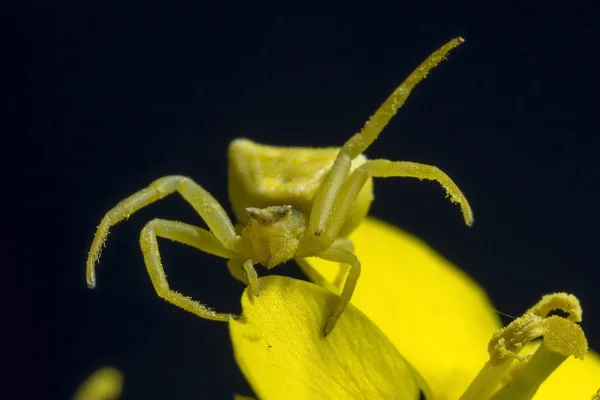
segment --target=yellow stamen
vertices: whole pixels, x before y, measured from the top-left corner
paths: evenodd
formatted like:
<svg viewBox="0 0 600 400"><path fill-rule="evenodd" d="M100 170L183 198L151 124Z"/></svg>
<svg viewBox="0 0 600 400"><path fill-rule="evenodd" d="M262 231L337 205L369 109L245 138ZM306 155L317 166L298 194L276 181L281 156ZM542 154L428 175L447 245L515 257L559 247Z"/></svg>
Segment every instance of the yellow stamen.
<svg viewBox="0 0 600 400"><path fill-rule="evenodd" d="M488 348L491 357L462 396L460 400L483 399L503 400L508 399L519 400L532 398L541 384L547 379L558 366L570 356L582 359L589 348L584 334L577 322L581 321L582 311L578 300L575 296L564 293L555 293L544 297L523 315L495 333L489 343ZM543 342L533 354L523 355L518 354L528 343L542 336ZM552 310L560 310L568 315L564 317L556 315L548 316ZM512 361L517 359L520 363L516 364Z"/></svg>

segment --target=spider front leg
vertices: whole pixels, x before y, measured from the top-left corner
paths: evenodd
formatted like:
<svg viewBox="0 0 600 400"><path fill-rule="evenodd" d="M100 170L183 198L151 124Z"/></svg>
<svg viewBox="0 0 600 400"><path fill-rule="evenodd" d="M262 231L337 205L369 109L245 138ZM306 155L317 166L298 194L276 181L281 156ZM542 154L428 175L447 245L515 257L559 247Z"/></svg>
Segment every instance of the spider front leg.
<svg viewBox="0 0 600 400"><path fill-rule="evenodd" d="M378 177L406 177L430 180L436 181L445 189L450 201L459 205L465 222L467 226L471 226L474 221L473 212L465 196L459 188L446 173L434 166L414 162L381 160L371 160L364 163L359 169L365 171L369 176Z"/></svg>
<svg viewBox="0 0 600 400"><path fill-rule="evenodd" d="M332 211L350 171L351 161L368 148L377 138L383 129L405 102L413 89L431 70L439 64L452 49L463 43L463 39L459 37L450 41L434 52L405 79L383 103L366 123L361 131L353 136L342 146L334 163L325 177L314 197L309 226L310 231L316 236L320 236L325 233L326 227L332 219ZM327 241L322 241L331 243L331 239Z"/></svg>
<svg viewBox="0 0 600 400"><path fill-rule="evenodd" d="M339 232L351 208L353 203L366 181L372 177L407 177L437 181L445 190L451 202L459 204L466 225L471 226L474 220L473 212L464 194L448 175L438 168L434 166L414 162L381 160L368 160L353 172L346 182L342 186L334 204L332 213L323 238L326 244L333 241Z"/></svg>
<svg viewBox="0 0 600 400"><path fill-rule="evenodd" d="M219 321L227 321L234 315L225 313L217 313L201 303L170 289L161 260L158 246L157 237L161 237L192 246L204 252L231 259L238 254L225 248L212 233L202 228L175 221L155 219L146 224L140 235L140 244L146 266L153 285L158 295L167 301L202 318Z"/></svg>
<svg viewBox="0 0 600 400"><path fill-rule="evenodd" d="M233 249L238 237L230 220L225 211L217 201L204 189L189 178L182 176L166 176L153 182L147 187L137 192L118 203L115 207L108 211L100 223L93 240L88 256L86 266L86 277L88 285L91 289L96 286L95 264L99 259L102 247L108 235L110 228L140 209L175 192L179 193L196 210L206 223L213 234L226 249Z"/></svg>

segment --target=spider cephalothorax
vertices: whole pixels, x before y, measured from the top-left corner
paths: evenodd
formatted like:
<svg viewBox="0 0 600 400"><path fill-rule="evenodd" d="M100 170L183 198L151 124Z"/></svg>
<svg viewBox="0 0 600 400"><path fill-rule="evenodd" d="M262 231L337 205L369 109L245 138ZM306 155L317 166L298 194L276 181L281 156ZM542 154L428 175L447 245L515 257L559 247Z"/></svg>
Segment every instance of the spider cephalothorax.
<svg viewBox="0 0 600 400"><path fill-rule="evenodd" d="M287 205L285 206L272 206L264 208L257 208L249 207L246 209L250 217L248 224L244 227L241 234L242 238L246 239L252 244L253 254L257 261L264 266L269 269L293 258L297 252L299 246L306 229L306 220L303 213L294 210L292 206Z"/></svg>

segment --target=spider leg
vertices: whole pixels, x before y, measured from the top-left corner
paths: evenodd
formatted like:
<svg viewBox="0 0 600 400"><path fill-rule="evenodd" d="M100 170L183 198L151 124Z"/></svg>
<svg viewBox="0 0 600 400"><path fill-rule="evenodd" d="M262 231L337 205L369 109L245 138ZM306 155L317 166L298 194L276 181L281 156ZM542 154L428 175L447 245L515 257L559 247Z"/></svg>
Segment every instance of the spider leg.
<svg viewBox="0 0 600 400"><path fill-rule="evenodd" d="M108 235L110 228L140 209L163 198L168 195L177 192L196 210L206 223L213 234L226 249L232 250L237 239L235 231L231 221L222 207L206 190L189 178L182 176L167 176L154 181L147 187L137 192L120 202L105 214L96 232L88 256L86 266L86 277L88 286L92 288L96 286L95 264L99 259L102 247Z"/></svg>
<svg viewBox="0 0 600 400"><path fill-rule="evenodd" d="M316 236L320 236L324 233L331 218L331 213L350 170L351 161L370 146L390 120L403 105L414 87L435 67L442 61L449 52L463 42L463 38L455 38L434 52L406 78L386 100L366 123L361 131L350 138L342 147L333 165L320 186L314 197L313 206L310 217L309 228Z"/></svg>
<svg viewBox="0 0 600 400"><path fill-rule="evenodd" d="M331 246L332 247L346 251L352 253L354 252L354 245L350 239L338 237ZM344 263L339 263L338 273L335 278L332 282L336 290L335 292L339 294L343 286L346 276L346 272L342 265Z"/></svg>
<svg viewBox="0 0 600 400"><path fill-rule="evenodd" d="M357 257L352 253L342 249L332 247L316 255L321 259L348 264L350 267L338 304L331 315L326 322L324 329L324 336L328 335L334 327L337 321L345 309L353 294L361 271L361 265Z"/></svg>
<svg viewBox="0 0 600 400"><path fill-rule="evenodd" d="M257 273L250 258L243 263L243 268L246 273L247 279L248 277L249 284L255 296L259 296L260 290Z"/></svg>
<svg viewBox="0 0 600 400"><path fill-rule="evenodd" d="M305 258L293 258L303 272L308 278L312 282L317 285L324 288L329 291L334 293L339 294L339 290L337 290L336 286L331 283L320 274L307 262Z"/></svg>
<svg viewBox="0 0 600 400"><path fill-rule="evenodd" d="M342 187L337 200L333 208L332 215L323 238L324 243L333 242L341 228L356 197L369 177L406 177L431 180L437 181L445 190L451 202L459 204L466 224L470 227L474 220L472 209L463 193L450 177L438 168L434 166L412 162L381 160L369 160L355 170Z"/></svg>
<svg viewBox="0 0 600 400"><path fill-rule="evenodd" d="M344 250L348 252L353 252L354 250L354 245L350 239L346 238L338 237L333 243L331 247L333 247Z"/></svg>
<svg viewBox="0 0 600 400"><path fill-rule="evenodd" d="M232 314L222 313L217 313L201 303L172 290L169 286L161 260L158 245L157 237L164 238L189 245L205 252L225 258L236 257L236 253L225 248L214 235L205 229L180 222L160 219L154 219L144 226L141 232L140 239L140 244L149 276L158 295L167 301L185 310L205 319L220 321L228 321Z"/></svg>
<svg viewBox="0 0 600 400"><path fill-rule="evenodd" d="M260 287L258 279L258 275L251 259L244 261L240 259L232 259L227 262L227 266L230 273L235 279L241 282L246 286L250 286L255 296L259 296L260 292Z"/></svg>
<svg viewBox="0 0 600 400"><path fill-rule="evenodd" d="M227 267L231 275L237 280L242 283L246 286L250 286L250 283L243 267L244 261L240 259L231 259L227 261Z"/></svg>
<svg viewBox="0 0 600 400"><path fill-rule="evenodd" d="M340 294L343 283L345 278L346 272L344 268L338 268L337 274L331 283L320 274L302 257L295 257L294 260L306 276L314 283L328 290L337 294ZM340 237L335 240L331 246L340 249L350 252L354 252L354 245L350 239Z"/></svg>
<svg viewBox="0 0 600 400"><path fill-rule="evenodd" d="M419 163L402 161L376 160L371 160L366 162L360 168L373 177L406 177L430 180L438 182L446 191L447 196L452 203L457 203L460 207L466 225L471 226L474 221L473 212L465 196L459 188L446 173L434 166Z"/></svg>

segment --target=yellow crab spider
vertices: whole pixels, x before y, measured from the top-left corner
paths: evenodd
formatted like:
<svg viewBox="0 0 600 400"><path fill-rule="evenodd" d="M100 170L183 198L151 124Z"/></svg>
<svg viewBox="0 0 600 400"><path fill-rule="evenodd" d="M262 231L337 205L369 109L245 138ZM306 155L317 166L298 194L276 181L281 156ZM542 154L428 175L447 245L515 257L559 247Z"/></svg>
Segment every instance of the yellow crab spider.
<svg viewBox="0 0 600 400"><path fill-rule="evenodd" d="M340 148L289 148L261 145L246 139L233 140L229 148L229 195L234 213L240 223L236 228L223 208L204 188L186 176L167 176L159 179L119 203L103 217L93 240L86 264L87 285L91 288L96 286L95 266L110 228L140 209L176 191L194 208L205 222L209 230L180 222L158 219L151 220L141 231L140 243L148 273L158 295L177 306L208 320L226 321L235 315L216 312L199 302L174 291L169 286L160 257L157 236L186 244L208 253L228 259L227 266L232 276L250 287L256 296L260 291L255 264L262 264L268 270L292 258L301 264L305 257L315 257L349 265L349 270L338 302L324 326L324 336L330 332L352 297L362 266L352 251L352 243L346 238L366 215L373 198L372 177L409 177L436 181L444 187L451 201L459 204L466 224L470 226L473 221L472 211L463 193L445 173L433 166L404 161L368 160L362 153L367 149L406 100L414 86L454 48L463 42L463 38L455 38L430 55L388 98L358 133L353 136Z"/></svg>

